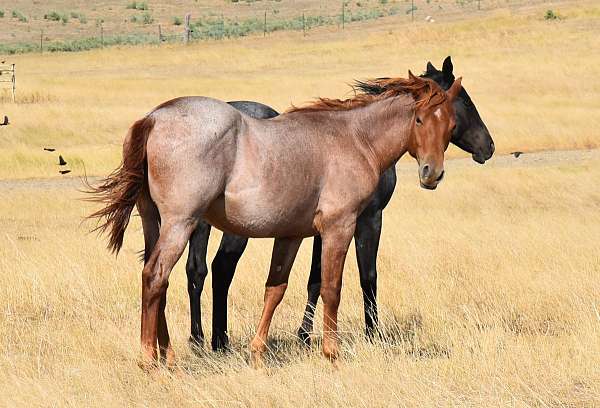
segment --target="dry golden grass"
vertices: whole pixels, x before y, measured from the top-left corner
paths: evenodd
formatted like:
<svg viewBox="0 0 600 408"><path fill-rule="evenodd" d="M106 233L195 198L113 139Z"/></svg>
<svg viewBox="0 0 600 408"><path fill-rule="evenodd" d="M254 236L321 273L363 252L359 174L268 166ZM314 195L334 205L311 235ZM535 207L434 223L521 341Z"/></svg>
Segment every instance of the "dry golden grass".
<svg viewBox="0 0 600 408"><path fill-rule="evenodd" d="M0 114L8 114L13 124L0 131L0 286L0 406L440 406L591 407L600 406L600 192L600 156L598 151L526 154L517 159L498 156L484 167L467 160L449 160L446 179L434 193L418 189L415 165L409 159L399 164L400 182L386 213L379 259L380 272L379 297L383 338L371 344L363 339L362 303L353 249L348 256L341 307L342 359L338 372L322 359L317 345L306 352L293 337L303 310L310 255L308 239L297 258L287 295L277 311L272 328L268 372L253 371L247 364L247 346L259 317L272 241L252 240L239 266L230 297L231 354L195 356L187 347L189 318L183 261L172 274L167 314L178 359L178 369L146 375L138 368L140 271L136 253L142 246L142 232L137 216L129 228L123 252L116 260L104 250L105 241L88 232L91 226L81 221L93 208L81 201L77 178L20 180L29 177L51 177L57 173L56 154L41 151L48 144L60 150L76 174L104 175L119 163L121 140L128 126L157 103L182 94L204 94L226 99L259 99L280 109L316 96L344 96L350 79L404 73L408 67L418 72L430 58L437 65L449 53L495 139L500 154L510 151L599 147L600 70L599 43L600 8L592 2L578 1L552 4L566 19L556 22L542 21L543 5L513 13L501 10L482 19L406 26L391 18L382 24L354 26L342 33L324 28L305 39L294 33L194 45L113 49L66 55L25 55L14 58L19 71L19 104L13 105L0 99ZM204 326L210 336L211 290L203 296ZM219 233L215 232L210 244L210 260L217 248ZM319 310L316 324L318 342L321 316Z"/></svg>
<svg viewBox="0 0 600 408"><path fill-rule="evenodd" d="M226 357L210 353L198 358L187 347L189 316L183 262L179 263L172 275L167 312L179 365L174 372L143 373L136 365L139 327L140 269L136 252L142 245L140 222L136 217L127 235L123 253L116 260L104 251L104 241L86 233L90 226L79 222L92 208L81 203L73 182L2 182L0 190L11 199L0 202L3 244L0 248L0 331L0 405L91 406L122 405L241 406L597 406L600 396L600 305L597 298L600 291L600 195L594 187L600 174L600 156L596 152L588 158L572 153L568 161L556 165L553 157L541 161L497 160L483 167L470 163L448 162L448 177L434 194L418 188L414 163L401 164L399 189L386 213L380 256L380 306L385 338L372 344L363 340L362 304L353 250L347 262L341 308L342 358L340 371L333 371L322 358L318 347L304 352L293 337L303 309L310 256L309 240L304 244L293 271L287 295L277 311L271 332L271 353L268 373L254 371L247 365L247 345L258 322L270 252L270 240L252 240L240 263L230 296L230 328L234 352ZM210 311L211 294L204 294L202 307ZM208 257L213 257L218 241L215 232ZM204 326L210 332L210 313L204 314Z"/></svg>

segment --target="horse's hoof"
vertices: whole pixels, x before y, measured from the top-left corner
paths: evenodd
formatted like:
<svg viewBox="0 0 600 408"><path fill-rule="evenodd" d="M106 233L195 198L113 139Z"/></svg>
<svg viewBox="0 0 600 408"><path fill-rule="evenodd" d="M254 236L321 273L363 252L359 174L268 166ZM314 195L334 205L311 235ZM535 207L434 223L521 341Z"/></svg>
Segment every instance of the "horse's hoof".
<svg viewBox="0 0 600 408"><path fill-rule="evenodd" d="M226 352L230 351L229 344L228 336L225 334L221 336L215 336L212 338L211 345L213 351L216 352Z"/></svg>
<svg viewBox="0 0 600 408"><path fill-rule="evenodd" d="M192 351L197 354L203 354L204 348L204 343L203 338L195 338L192 336L188 339L188 343Z"/></svg>
<svg viewBox="0 0 600 408"><path fill-rule="evenodd" d="M264 351L252 350L250 354L250 364L253 369L258 370L264 370L266 367L264 357Z"/></svg>
<svg viewBox="0 0 600 408"><path fill-rule="evenodd" d="M377 329L373 328L369 329L368 328L365 332L365 335L367 342L372 343L373 343L377 336L378 338L379 334L379 333Z"/></svg>
<svg viewBox="0 0 600 408"><path fill-rule="evenodd" d="M306 331L302 326L298 330L297 335L302 344L308 347L312 346L311 345L311 341L310 332Z"/></svg>
<svg viewBox="0 0 600 408"><path fill-rule="evenodd" d="M140 369L146 373L151 373L157 370L159 366L157 361L152 359L150 359L146 356L140 356L142 357L138 358L137 364Z"/></svg>

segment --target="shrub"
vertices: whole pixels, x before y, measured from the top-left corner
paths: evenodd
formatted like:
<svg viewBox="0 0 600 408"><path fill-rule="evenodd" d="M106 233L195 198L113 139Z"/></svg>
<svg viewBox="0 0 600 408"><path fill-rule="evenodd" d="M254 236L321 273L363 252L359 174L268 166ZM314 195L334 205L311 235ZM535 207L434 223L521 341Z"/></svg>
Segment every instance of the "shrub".
<svg viewBox="0 0 600 408"><path fill-rule="evenodd" d="M173 21L172 19L173 25L179 26L183 24L183 21L181 17L176 17L173 17Z"/></svg>
<svg viewBox="0 0 600 408"><path fill-rule="evenodd" d="M559 17L553 10L549 9L548 9L545 14L544 17L545 20L554 20L559 19Z"/></svg>
<svg viewBox="0 0 600 408"><path fill-rule="evenodd" d="M12 10L12 14L11 12L12 17L17 19L21 22L26 22L28 21L27 17L17 10Z"/></svg>
<svg viewBox="0 0 600 408"><path fill-rule="evenodd" d="M152 24L154 20L151 14L147 12L146 12L142 14L142 20L143 24Z"/></svg>
<svg viewBox="0 0 600 408"><path fill-rule="evenodd" d="M140 2L134 1L130 3L129 2L126 6L126 9L141 10L148 10L149 8L147 2Z"/></svg>
<svg viewBox="0 0 600 408"><path fill-rule="evenodd" d="M0 18L3 18L5 14L4 10L0 10Z"/></svg>
<svg viewBox="0 0 600 408"><path fill-rule="evenodd" d="M51 21L62 21L63 24L65 24L69 21L69 17L66 13L62 14L55 11L51 11L50 13L44 15L44 19ZM78 17L76 13L72 13L71 14L72 17L75 14L74 18Z"/></svg>

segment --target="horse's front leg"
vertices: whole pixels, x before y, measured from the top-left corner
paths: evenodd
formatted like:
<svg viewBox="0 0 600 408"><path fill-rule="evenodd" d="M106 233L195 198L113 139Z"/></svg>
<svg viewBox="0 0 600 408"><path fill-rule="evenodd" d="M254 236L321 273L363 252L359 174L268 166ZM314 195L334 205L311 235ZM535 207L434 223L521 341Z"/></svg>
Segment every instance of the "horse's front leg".
<svg viewBox="0 0 600 408"><path fill-rule="evenodd" d="M349 245L355 230L356 214L341 219L329 220L319 220L322 243L322 275L320 292L324 307L323 312L323 355L333 362L339 357L339 340L337 330L337 316L341 293L343 269Z"/></svg>
<svg viewBox="0 0 600 408"><path fill-rule="evenodd" d="M189 341L193 348L202 347L204 339L204 334L202 329L201 314L201 296L204 284L208 271L206 261L206 256L211 226L205 222L199 222L189 241L189 250L186 268L190 309L190 315L191 325Z"/></svg>
<svg viewBox="0 0 600 408"><path fill-rule="evenodd" d="M263 356L267 349L266 344L269 329L273 314L276 308L283 298L286 289L289 276L293 263L301 243L302 239L275 238L269 274L266 284L264 299L264 306L260 322L255 336L250 345L252 363L256 367L261 367L263 364Z"/></svg>
<svg viewBox="0 0 600 408"><path fill-rule="evenodd" d="M358 217L355 234L355 243L361 286L363 295L365 322L365 329L367 337L371 339L378 326L378 313L376 300L377 292L377 257L382 225L382 210L378 210L370 212L364 212Z"/></svg>

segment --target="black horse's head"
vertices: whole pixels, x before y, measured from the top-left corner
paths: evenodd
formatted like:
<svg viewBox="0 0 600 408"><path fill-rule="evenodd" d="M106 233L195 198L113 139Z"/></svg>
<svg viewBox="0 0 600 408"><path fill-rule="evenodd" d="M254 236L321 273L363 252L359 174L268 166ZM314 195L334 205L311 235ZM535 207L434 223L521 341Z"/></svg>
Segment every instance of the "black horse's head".
<svg viewBox="0 0 600 408"><path fill-rule="evenodd" d="M451 137L451 142L460 148L472 154L473 160L481 164L492 157L495 149L494 143L488 130L481 118L476 108L464 87L462 89L453 103L455 111L456 126ZM433 80L439 84L444 90L448 90L453 83L455 79L453 72L453 66L450 55L443 61L443 66L441 71L435 68L431 62L427 63L426 71L422 76Z"/></svg>

